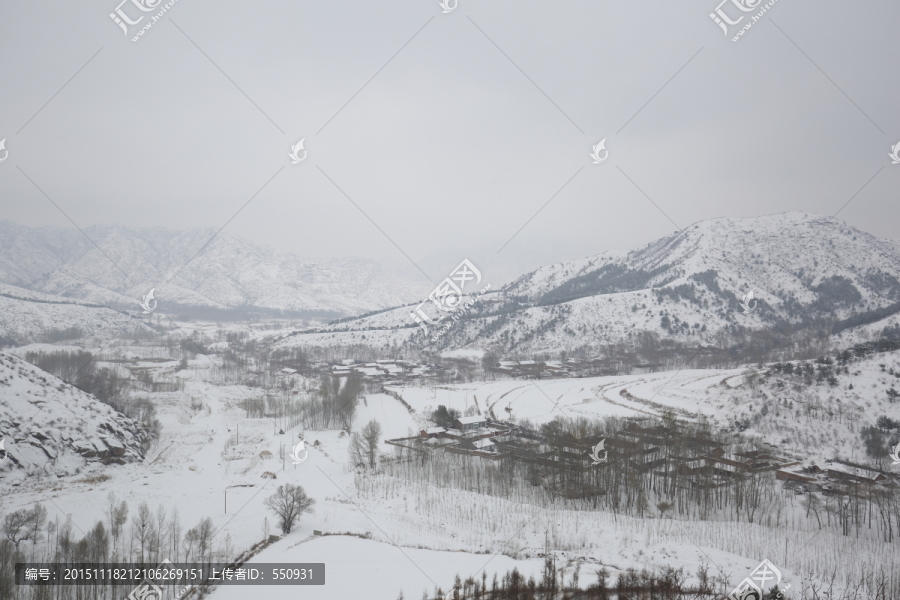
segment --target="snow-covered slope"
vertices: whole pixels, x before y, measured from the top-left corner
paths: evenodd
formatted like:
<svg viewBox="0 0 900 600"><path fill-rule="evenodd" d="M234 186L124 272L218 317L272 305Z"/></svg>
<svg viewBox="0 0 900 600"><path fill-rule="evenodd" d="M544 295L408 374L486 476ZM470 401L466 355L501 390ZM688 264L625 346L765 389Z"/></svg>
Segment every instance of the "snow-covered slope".
<svg viewBox="0 0 900 600"><path fill-rule="evenodd" d="M722 218L701 222L628 253L605 253L594 257L542 267L515 280L498 293L485 295L438 344L446 348L500 348L506 351L549 352L635 340L641 332L690 344L712 344L721 333L775 331L776 326L792 325L796 330L826 327L835 334L866 326L869 334L880 332L900 310L900 252L896 241L877 239L834 218L800 213L787 213L753 218ZM413 326L408 306L287 339L286 344L424 344L427 336ZM753 287L757 306L749 315L740 306L743 295ZM847 342L859 341L856 336L844 334Z"/></svg>
<svg viewBox="0 0 900 600"><path fill-rule="evenodd" d="M589 259L544 267L524 276L507 286L506 291L512 294L526 295L536 299L553 290L562 295L560 288L577 276L586 277L584 284L605 279L617 287L627 287L625 281L614 281L608 274L598 273L605 265L618 265L645 274L647 281L643 287L656 287L686 282L688 276L710 270L718 271L717 281L723 290L739 297L750 285L775 299L794 292L802 302L814 301L817 295L812 288L830 277L838 276L850 279L862 294L862 301L900 299L900 284L896 279L900 272L898 248L894 240L880 240L831 217L801 213L785 213L751 218L719 218L700 222L627 254L608 253ZM579 295L579 289L571 289L570 295Z"/></svg>
<svg viewBox="0 0 900 600"><path fill-rule="evenodd" d="M147 325L124 313L108 308L80 303L68 298L39 293L9 285L0 285L0 337L10 343L25 343L45 340L47 336L56 334L57 339L68 337L100 337L105 339L130 334L136 331L151 331Z"/></svg>
<svg viewBox="0 0 900 600"><path fill-rule="evenodd" d="M217 234L214 228L183 230L114 226L94 226L86 229L87 238L75 229L51 228L30 228L7 222L0 222L0 281L8 284L99 304L133 306L151 288L156 288L155 298L164 306L166 302L220 308L249 306L291 311L324 311L348 314L364 312L412 301L427 287L418 282L412 283L384 273L375 261L354 258L308 259L254 244L226 231Z"/></svg>
<svg viewBox="0 0 900 600"><path fill-rule="evenodd" d="M40 474L70 475L89 462L125 463L141 459L140 441L142 434L138 424L87 394L9 353L0 352L0 436L4 441L9 458L0 463L0 479L6 479L14 484L23 478Z"/></svg>

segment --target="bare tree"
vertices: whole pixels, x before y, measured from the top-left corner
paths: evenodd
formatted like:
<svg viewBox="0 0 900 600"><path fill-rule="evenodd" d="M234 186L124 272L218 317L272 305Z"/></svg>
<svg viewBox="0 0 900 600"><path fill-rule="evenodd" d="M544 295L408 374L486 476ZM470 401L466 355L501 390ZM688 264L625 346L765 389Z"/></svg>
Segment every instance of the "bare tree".
<svg viewBox="0 0 900 600"><path fill-rule="evenodd" d="M374 469L382 429L379 423L373 419L363 428L361 436L364 446L365 454L368 459L369 467Z"/></svg>
<svg viewBox="0 0 900 600"><path fill-rule="evenodd" d="M3 533L8 540L14 544L16 551L22 541L30 540L34 543L46 521L47 513L46 509L41 505L36 503L32 509L21 509L8 514L4 519L2 526Z"/></svg>
<svg viewBox="0 0 900 600"><path fill-rule="evenodd" d="M17 551L20 543L29 538L30 530L29 526L28 528L30 511L27 509L21 509L8 514L4 519L2 527L3 533L8 540L14 544Z"/></svg>
<svg viewBox="0 0 900 600"><path fill-rule="evenodd" d="M16 561L20 559L14 549L14 544L8 540L0 540L0 597L5 598L13 598L15 588L14 581L15 565Z"/></svg>
<svg viewBox="0 0 900 600"><path fill-rule="evenodd" d="M369 468L375 468L378 447L382 431L380 424L374 418L363 428L362 432L351 434L348 450L352 466L364 466L368 463Z"/></svg>
<svg viewBox="0 0 900 600"><path fill-rule="evenodd" d="M146 502L142 502L139 507L137 515L133 522L136 536L140 545L141 564L145 561L145 550L149 549L155 536L153 529L153 519L152 514Z"/></svg>
<svg viewBox="0 0 900 600"><path fill-rule="evenodd" d="M195 556L199 561L203 561L210 554L211 542L214 531L214 526L211 518L207 518L201 519L198 525L188 530L184 537L185 556L186 560L191 561Z"/></svg>
<svg viewBox="0 0 900 600"><path fill-rule="evenodd" d="M124 500L117 504L117 499L114 492L110 492L107 498L107 505L105 513L109 522L109 529L112 536L114 551L117 547L117 545L123 526L127 522L128 512L128 508L127 504Z"/></svg>
<svg viewBox="0 0 900 600"><path fill-rule="evenodd" d="M46 522L48 513L46 508L42 505L36 503L33 507L31 511L28 525L30 529L30 539L33 545L40 539L40 534Z"/></svg>
<svg viewBox="0 0 900 600"><path fill-rule="evenodd" d="M495 370L499 365L500 354L495 349L489 349L484 354L481 361L481 365L485 376L491 374L491 379L495 378Z"/></svg>
<svg viewBox="0 0 900 600"><path fill-rule="evenodd" d="M665 513L670 511L675 507L672 503L664 501L657 503L656 507L660 514L660 518L664 517Z"/></svg>
<svg viewBox="0 0 900 600"><path fill-rule="evenodd" d="M194 556L194 551L197 539L197 533L195 528L190 528L185 534L184 539L185 561L192 561Z"/></svg>
<svg viewBox="0 0 900 600"><path fill-rule="evenodd" d="M163 551L164 545L164 541L167 525L166 521L167 517L166 510L164 506L160 504L157 509L156 516L156 524L155 528L156 532L156 538L154 541L154 555L157 561L160 561L160 556Z"/></svg>
<svg viewBox="0 0 900 600"><path fill-rule="evenodd" d="M87 543L88 555L82 558L86 561L97 563L105 562L109 555L109 536L102 522L98 521L95 526L85 537Z"/></svg>
<svg viewBox="0 0 900 600"><path fill-rule="evenodd" d="M104 510L104 514L108 521L110 534L112 535L115 548L115 541L118 536L118 531L115 525L115 512L117 507L116 500L117 500L115 492L110 491L107 496L107 502L106 507Z"/></svg>
<svg viewBox="0 0 900 600"><path fill-rule="evenodd" d="M362 466L364 467L366 463L365 456L365 445L361 436L359 433L352 433L350 437L348 449L350 461L352 467Z"/></svg>
<svg viewBox="0 0 900 600"><path fill-rule="evenodd" d="M314 503L314 499L308 497L302 487L288 484L279 487L274 495L269 497L264 501L265 505L274 511L280 517L280 524L283 534L287 535L303 513L312 512L311 507Z"/></svg>
<svg viewBox="0 0 900 600"><path fill-rule="evenodd" d="M208 517L201 520L197 527L195 528L197 533L197 548L201 561L210 554L212 537L214 530L214 526L211 518Z"/></svg>
<svg viewBox="0 0 900 600"><path fill-rule="evenodd" d="M171 541L171 546L173 554L173 561L178 563L179 557L179 550L178 543L181 537L181 525L177 506L172 509L169 527L169 533Z"/></svg>

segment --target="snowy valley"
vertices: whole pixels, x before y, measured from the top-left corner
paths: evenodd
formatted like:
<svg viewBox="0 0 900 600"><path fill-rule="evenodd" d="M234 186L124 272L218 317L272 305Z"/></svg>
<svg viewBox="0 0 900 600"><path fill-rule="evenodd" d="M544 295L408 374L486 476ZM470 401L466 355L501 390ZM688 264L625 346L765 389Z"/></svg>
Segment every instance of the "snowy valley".
<svg viewBox="0 0 900 600"><path fill-rule="evenodd" d="M475 598L493 585L556 585L572 598L676 584L699 598L724 597L765 558L775 563L799 599L821 590L895 585L900 575L895 559L899 478L888 453L900 440L900 348L893 305L898 299L895 247L826 220L820 243L818 278L804 278L804 265L794 264L794 273L729 263L747 252L737 241L777 222L820 223L813 217L792 215L735 222L711 221L635 252L539 269L508 285L475 314L457 323L443 342L411 350L424 331L408 323L409 306L311 329L276 316L218 323L167 311L164 298L150 316L5 285L4 349L0 355L0 426L7 458L0 466L0 512L24 522L13 534L19 557L40 563L72 555L77 539L86 553L105 546L109 562L326 563L326 585L303 588L310 598L436 598L464 589ZM301 486L311 507L286 534L266 499L285 486ZM735 310L738 281L763 280L777 272L752 315ZM223 599L243 597L243 587L224 585L189 592ZM832 321L798 317L797 306L829 312ZM480 419L489 428L470 434L453 419ZM604 439L607 461L591 465L589 450ZM292 587L268 587L265 598L293 598ZM675 323L703 323L705 327L660 327L660 313ZM296 465L292 457L301 441L308 457ZM838 334L810 334L844 322Z"/></svg>

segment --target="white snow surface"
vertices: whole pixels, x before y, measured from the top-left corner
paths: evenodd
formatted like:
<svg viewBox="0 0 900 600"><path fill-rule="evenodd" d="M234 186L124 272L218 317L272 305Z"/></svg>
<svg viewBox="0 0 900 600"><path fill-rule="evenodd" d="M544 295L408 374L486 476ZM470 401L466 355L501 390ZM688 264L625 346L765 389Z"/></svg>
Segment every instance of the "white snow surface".
<svg viewBox="0 0 900 600"><path fill-rule="evenodd" d="M853 302L832 302L830 312L838 320L900 302L900 254L896 241L878 239L834 218L806 213L786 213L751 218L720 218L703 221L630 252L608 252L592 257L540 267L502 288L485 294L476 300L484 306L503 306L513 297L526 297L539 305L512 310L500 318L492 315L456 322L448 333L438 340L422 331L410 316L410 305L284 338L279 343L285 346L308 345L320 346L365 344L377 347L408 344L446 350L501 348L526 353L555 352L593 345L599 352L603 345L628 340L641 331L690 344L713 344L717 333L736 326L757 330L773 330L773 318L797 319L790 298L808 306L820 299L819 286L833 278L849 283L860 296ZM604 267L640 274L617 282L612 290L567 300L566 286L596 283ZM898 321L897 315L845 331L841 340L864 340ZM656 291L692 285L696 301L670 296L658 298ZM762 308L745 315L738 302L751 287ZM563 300L539 304L544 294L562 288ZM685 323L687 327L663 328L663 313L675 324Z"/></svg>
<svg viewBox="0 0 900 600"><path fill-rule="evenodd" d="M260 391L236 386L218 387L199 381L200 370L180 371L186 385L185 392L154 394L164 434L141 463L104 467L93 465L80 474L48 479L33 477L16 488L0 487L0 500L7 511L42 501L62 521L68 513L83 532L102 519L106 494L114 492L135 510L140 502L178 510L185 529L204 517L212 517L217 532L213 543L243 550L262 539L264 518L276 534L275 517L262 503L282 483L300 484L316 502L313 514L304 515L292 533L252 559L256 562L325 562L327 571L325 587L217 588L212 598L261 597L276 600L303 597L342 598L363 592L374 598L420 597L423 589L450 588L453 575L472 576L488 561L489 578L514 566L528 575L538 572L545 536L549 536L568 575L576 560L583 560L582 582L593 581L593 570L605 564L614 575L627 568L682 566L693 575L702 561L716 565L738 582L766 557L776 563L789 582L808 569L814 554L837 565L849 555L859 562L883 557L879 544L844 538L833 532L820 533L814 546L802 547L817 532L814 525L794 515L791 528L728 522L685 522L654 518L640 519L607 513L543 507L460 490L432 487L351 471L347 461L348 437L336 431L303 431L295 427L280 435L270 419L247 419L237 403ZM889 353L854 363L854 390L844 389L849 379L841 375L837 389L824 386L790 395L796 408L781 410L771 387L750 385L753 369L691 370L616 377L528 381L506 380L445 386L392 388L414 408L413 416L389 394L369 394L359 406L352 430L375 418L383 427L383 438L404 437L427 422L422 417L439 403L464 411L468 405L505 415L504 406L511 406L513 419L542 423L558 415L589 416L659 414L668 406L682 416L702 414L722 425L758 411L763 402L772 404L766 416L755 422L748 432L775 443L791 438L781 449L817 460L838 455L860 459L861 449L852 447L858 434L835 424L796 415L800 401L814 394L823 402L855 401L873 418L883 413L898 419L898 405L888 405L884 390L893 380L878 367L881 362L900 370L900 353ZM302 433L307 441L308 459L298 466L279 460L279 449L290 449ZM110 474L110 481L84 482L85 475ZM330 534L354 533L313 538L314 529ZM261 478L266 471L278 474L276 480Z"/></svg>
<svg viewBox="0 0 900 600"><path fill-rule="evenodd" d="M14 286L4 285L0 290L0 336L31 341L39 340L49 331L75 328L80 329L84 336L110 338L136 331L151 331L146 325L133 317L116 310L95 306L87 306L68 298L36 293Z"/></svg>
<svg viewBox="0 0 900 600"><path fill-rule="evenodd" d="M105 305L137 306L138 300L153 287L162 311L167 302L222 308L248 306L297 311L326 311L349 314L356 314L408 302L428 292L427 285L398 278L383 271L378 263L369 259L337 258L318 259L301 257L249 242L231 233L211 228L180 230L156 227L91 226L83 233L73 228L31 228L0 220L0 282L33 290ZM117 269L107 257L115 257Z"/></svg>
<svg viewBox="0 0 900 600"><path fill-rule="evenodd" d="M139 428L136 423L94 398L11 354L0 351L0 438L4 439L9 458L0 463L0 477L3 487L27 483L27 479L50 475L58 477L73 475L81 469L100 469L94 461L112 452L124 460L140 460ZM85 457L86 452L94 456Z"/></svg>

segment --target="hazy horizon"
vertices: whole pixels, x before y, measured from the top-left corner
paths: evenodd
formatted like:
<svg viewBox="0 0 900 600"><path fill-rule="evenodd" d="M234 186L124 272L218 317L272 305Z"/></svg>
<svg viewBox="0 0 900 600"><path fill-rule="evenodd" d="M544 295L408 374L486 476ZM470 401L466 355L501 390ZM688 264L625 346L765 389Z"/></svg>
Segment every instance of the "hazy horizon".
<svg viewBox="0 0 900 600"><path fill-rule="evenodd" d="M892 101L900 95L891 24L900 19L900 5L879 3L879 19L835 0L808 6L778 2L735 44L708 17L714 6L705 0L653 8L623 3L546 8L532 0L485 5L460 2L456 11L443 15L435 2L261 5L254 12L229 0L213 6L178 1L135 43L108 17L113 5L47 7L22 3L4 7L0 39L7 93L0 96L0 133L10 157L0 165L3 216L30 226L111 223L176 227L222 226L248 240L306 257L367 256L411 277L422 277L416 263L436 282L465 255L507 277L547 264L639 246L700 220L800 211L834 215L880 238L900 238L900 209L894 200L900 176L886 155L900 139L900 119ZM610 159L594 165L589 152L603 138ZM288 152L302 138L307 159L293 165Z"/></svg>
<svg viewBox="0 0 900 600"><path fill-rule="evenodd" d="M315 260L345 259L374 260L388 273L403 278L409 279L416 283L421 283L421 273L409 268L408 260L389 257L372 257L348 255L340 256L315 256L301 255L289 249L283 249L261 242L249 239L234 232L220 231L213 225L194 227L177 227L162 225L133 225L121 223L94 223L84 228L99 227L122 227L140 229L160 229L181 232L196 230L209 230L212 239L221 233L228 233L265 248L269 248L279 252L284 252L304 259ZM513 272L509 266L506 270L496 268L503 265L494 264L494 269L491 274L495 278L491 281L494 286L506 284L538 268L569 261L600 255L606 252L627 252L636 250L656 240L649 241L631 247L611 248L559 261L540 263L527 270ZM441 268L446 270L453 257L431 255L419 263L437 276L442 274ZM0 219L0 223L10 223L14 225L38 229L42 227L79 231L75 226L56 225L30 226L7 219ZM696 221L698 223L725 218L751 219L755 217L712 217ZM854 226L854 227L879 239L889 241L896 240L900 241L900 237L894 238L884 238ZM757 215L761 217L787 214L795 211L786 211L767 215ZM830 217L830 215L807 213L823 217ZM469 257L460 253L459 260ZM685 229L696 223L686 223ZM664 233L659 237L664 237L668 233Z"/></svg>

